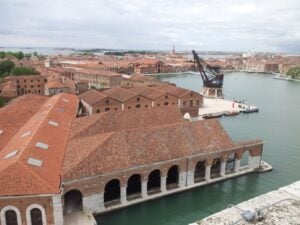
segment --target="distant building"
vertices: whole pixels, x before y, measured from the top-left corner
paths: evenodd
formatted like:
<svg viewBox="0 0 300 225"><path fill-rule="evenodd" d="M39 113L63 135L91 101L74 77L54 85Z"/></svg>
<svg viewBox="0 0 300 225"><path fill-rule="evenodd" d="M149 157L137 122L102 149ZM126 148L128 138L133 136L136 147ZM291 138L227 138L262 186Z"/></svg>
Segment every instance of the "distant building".
<svg viewBox="0 0 300 225"><path fill-rule="evenodd" d="M193 91L170 85L161 84L163 85L151 86L138 86L130 88L112 88L99 92L95 90L90 90L80 95L81 102L84 107L84 112L89 115L115 110L124 110L139 109L157 107L174 107L179 108L183 115L187 113L192 117L198 116L198 112L203 103L203 96Z"/></svg>
<svg viewBox="0 0 300 225"><path fill-rule="evenodd" d="M47 76L39 75L20 75L16 76L9 76L5 77L4 81L9 81L13 82L16 86L17 90L17 95L20 96L26 94L35 94L44 95L45 93L45 85L47 81Z"/></svg>
<svg viewBox="0 0 300 225"><path fill-rule="evenodd" d="M18 95L17 88L17 84L16 86L15 82L11 81L6 81L8 82L5 82L1 84L0 85L0 96L6 98L10 99L11 98L17 97Z"/></svg>

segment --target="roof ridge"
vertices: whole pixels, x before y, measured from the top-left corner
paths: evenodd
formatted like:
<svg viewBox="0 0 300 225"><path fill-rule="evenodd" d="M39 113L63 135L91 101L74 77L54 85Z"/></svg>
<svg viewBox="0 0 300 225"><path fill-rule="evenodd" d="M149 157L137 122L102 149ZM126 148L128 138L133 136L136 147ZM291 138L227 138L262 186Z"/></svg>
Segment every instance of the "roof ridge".
<svg viewBox="0 0 300 225"><path fill-rule="evenodd" d="M49 184L44 180L37 174L34 172L35 171L30 169L21 161L17 160L16 163L20 164L22 166L31 174L38 179L42 181L42 183L46 184L47 186L48 187L56 193L57 191L54 187Z"/></svg>
<svg viewBox="0 0 300 225"><path fill-rule="evenodd" d="M36 133L37 133L44 121L57 103L60 98L58 97L54 96L56 97L56 99L55 103L51 105L51 108L50 106L48 110L47 108L47 113L45 113L43 120L41 118L38 122L38 124L34 130L30 135L30 137L28 137L28 139L25 145L23 146L22 147L22 151L17 156L17 160L19 160L27 146L29 145L31 141L34 137ZM51 99L50 97L39 109L26 123L22 126L20 130L26 126L34 117L35 116L40 113L41 113L40 111ZM13 138L19 133L16 133L16 134L11 140L15 139ZM63 95L61 93L60 97ZM57 96L59 96L58 94Z"/></svg>
<svg viewBox="0 0 300 225"><path fill-rule="evenodd" d="M102 133L91 136L80 137L80 139L87 139L92 138L96 136L106 136L104 141L91 151L83 157L79 160L81 161L77 161L77 163L72 166L66 171L63 173L65 174L69 173L73 168L79 165L79 163L80 163L94 152L102 145L112 137L112 135L116 132L114 131L110 132ZM73 139L73 141L78 141L79 137L78 139Z"/></svg>

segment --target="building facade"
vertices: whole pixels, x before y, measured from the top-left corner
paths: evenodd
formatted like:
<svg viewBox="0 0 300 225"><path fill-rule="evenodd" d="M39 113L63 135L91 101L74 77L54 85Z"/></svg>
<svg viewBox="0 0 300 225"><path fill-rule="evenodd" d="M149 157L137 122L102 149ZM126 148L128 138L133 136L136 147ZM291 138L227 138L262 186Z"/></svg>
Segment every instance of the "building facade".
<svg viewBox="0 0 300 225"><path fill-rule="evenodd" d="M238 176L255 171L260 167L263 144L261 140L234 143L222 127L218 120L209 120L189 122L183 119L182 114L177 107L166 108L154 107L150 109L136 109L124 111L119 110L83 117L76 117L78 110L78 98L73 95L63 93L51 97L37 96L24 96L10 104L0 109L0 225L63 225L65 217L79 211L90 212L95 214L109 211L181 191ZM248 161L244 164L242 158L248 153ZM23 108L24 113L20 112L19 107ZM7 121L13 121L13 126Z"/></svg>
<svg viewBox="0 0 300 225"><path fill-rule="evenodd" d="M175 85L166 85L151 86L140 86L129 88L112 88L98 92L95 90L90 90L80 95L79 97L84 108L84 112L88 115L91 115L95 113L100 113L112 110L122 110L139 109L157 107L175 107L179 108L183 115L187 113L191 116L194 117L198 116L199 107L201 109L203 102L203 96L196 92L174 86Z"/></svg>

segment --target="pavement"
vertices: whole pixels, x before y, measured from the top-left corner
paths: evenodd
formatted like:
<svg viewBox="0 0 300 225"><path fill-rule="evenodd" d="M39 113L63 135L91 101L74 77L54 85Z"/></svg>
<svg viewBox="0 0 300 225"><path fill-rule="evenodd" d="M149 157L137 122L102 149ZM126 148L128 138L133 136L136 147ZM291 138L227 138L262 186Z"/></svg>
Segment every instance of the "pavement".
<svg viewBox="0 0 300 225"><path fill-rule="evenodd" d="M256 106L239 103L234 102L229 100L223 99L218 99L204 98L203 104L203 108L199 108L199 116L205 115L207 114L224 112L229 111L239 112L244 108L249 108L250 106L250 109L257 108L255 107Z"/></svg>
<svg viewBox="0 0 300 225"><path fill-rule="evenodd" d="M64 216L64 225L96 225L95 220L92 214L88 214L82 211L80 212L75 212L68 214Z"/></svg>
<svg viewBox="0 0 300 225"><path fill-rule="evenodd" d="M297 182L279 189L257 197L249 200L237 205L226 209L201 220L189 225L231 225L235 224L244 225L254 224L259 225L300 225L300 181ZM253 215L253 221L248 222L243 218L242 213L246 211L248 215Z"/></svg>

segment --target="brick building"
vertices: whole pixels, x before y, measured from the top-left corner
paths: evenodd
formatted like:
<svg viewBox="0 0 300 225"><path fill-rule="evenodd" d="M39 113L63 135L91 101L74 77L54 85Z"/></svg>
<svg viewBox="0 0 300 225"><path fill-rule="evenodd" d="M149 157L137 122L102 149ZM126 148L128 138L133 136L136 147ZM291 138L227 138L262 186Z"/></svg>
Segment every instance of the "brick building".
<svg viewBox="0 0 300 225"><path fill-rule="evenodd" d="M17 89L17 94L18 96L26 94L37 94L44 95L45 93L45 84L47 81L47 77L42 75L20 75L16 76L11 76L5 77L5 81L10 81L14 83L16 85Z"/></svg>
<svg viewBox="0 0 300 225"><path fill-rule="evenodd" d="M254 171L260 166L263 142L259 140L235 143L231 140L217 120L210 120L190 122L183 119L181 114L177 107L167 108L154 107L150 110L146 109L121 111L120 110L76 118L78 107L78 97L65 93L49 97L34 95L26 95L16 99L11 103L0 109L0 225L16 224L37 225L63 225L65 217L77 211L96 213L101 213L116 209L192 188L227 179ZM247 165L241 165L241 158L246 154L250 154Z"/></svg>
<svg viewBox="0 0 300 225"><path fill-rule="evenodd" d="M158 107L175 107L179 108L183 115L187 113L192 117L198 116L198 112L203 103L203 96L193 91L171 85L161 84L163 85L151 86L140 86L129 88L113 88L101 91L90 90L80 95L81 102L84 107L84 112L89 115L114 110L125 110Z"/></svg>

